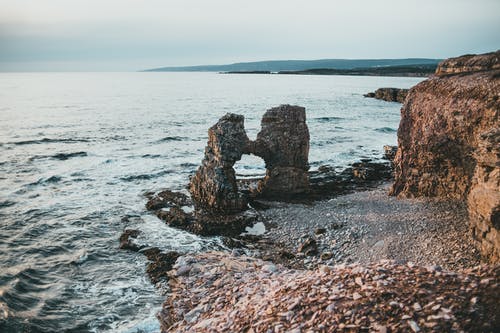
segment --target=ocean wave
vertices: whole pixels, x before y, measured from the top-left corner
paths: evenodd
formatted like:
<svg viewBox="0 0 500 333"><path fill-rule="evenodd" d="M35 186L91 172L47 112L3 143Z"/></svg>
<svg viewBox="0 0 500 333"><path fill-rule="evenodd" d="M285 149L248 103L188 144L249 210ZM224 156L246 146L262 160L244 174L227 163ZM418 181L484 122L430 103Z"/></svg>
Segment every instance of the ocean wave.
<svg viewBox="0 0 500 333"><path fill-rule="evenodd" d="M28 160L32 161L37 159L41 159L48 158L60 160L66 160L70 158L77 157L81 157L88 156L87 152L81 151L80 152L64 153L59 153L52 155L35 155Z"/></svg>
<svg viewBox="0 0 500 333"><path fill-rule="evenodd" d="M53 143L68 143L87 142L91 142L87 139L82 139L84 138L78 139L65 138L61 139L43 138L44 139L33 140L29 140L19 141L9 142L9 144L18 145L29 145L34 144Z"/></svg>
<svg viewBox="0 0 500 333"><path fill-rule="evenodd" d="M0 201L0 208L4 208L9 207L15 205L15 202L7 200L3 201Z"/></svg>
<svg viewBox="0 0 500 333"><path fill-rule="evenodd" d="M147 180L160 177L173 172L169 170L165 170L156 173L150 174L142 174L125 176L118 178L123 181L130 182L138 180Z"/></svg>
<svg viewBox="0 0 500 333"><path fill-rule="evenodd" d="M174 136L167 136L155 142L160 143L165 142L178 141L182 141L190 139L186 137Z"/></svg>
<svg viewBox="0 0 500 333"><path fill-rule="evenodd" d="M55 175L47 178L41 178L35 182L28 184L28 186L41 185L47 183L57 183L61 181L63 177Z"/></svg>
<svg viewBox="0 0 500 333"><path fill-rule="evenodd" d="M333 117L325 117L313 118L312 120L323 123L325 122L329 122L338 120L342 120L346 118L341 117L337 117L331 116Z"/></svg>
<svg viewBox="0 0 500 333"><path fill-rule="evenodd" d="M397 129L392 128L388 127L381 127L383 128L379 128L375 129L375 131L383 133L393 133L397 132Z"/></svg>
<svg viewBox="0 0 500 333"><path fill-rule="evenodd" d="M143 157L141 158L159 158L163 156L159 154L145 154L141 156Z"/></svg>

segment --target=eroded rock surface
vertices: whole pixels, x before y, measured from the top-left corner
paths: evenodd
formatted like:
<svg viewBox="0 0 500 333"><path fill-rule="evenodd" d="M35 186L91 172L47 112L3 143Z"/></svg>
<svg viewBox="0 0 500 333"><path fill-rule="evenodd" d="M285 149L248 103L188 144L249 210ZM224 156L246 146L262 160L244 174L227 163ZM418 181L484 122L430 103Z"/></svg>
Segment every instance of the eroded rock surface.
<svg viewBox="0 0 500 333"><path fill-rule="evenodd" d="M297 106L285 105L267 110L262 119L261 124L262 128L253 144L252 153L263 158L266 165L266 176L259 185L258 191L263 195L277 197L282 197L307 192L309 188L309 181L308 172L309 166L308 159L310 138L308 128L306 124L306 117L305 108Z"/></svg>
<svg viewBox="0 0 500 333"><path fill-rule="evenodd" d="M248 138L244 128L244 116L229 113L224 116L213 126L208 130L208 141L205 150L205 156L201 165L194 176L191 180L189 189L195 204L202 208L216 212L230 214L244 210L247 206L247 201L238 190L236 182L235 171L233 167L236 161L240 160L243 153L247 153L250 141Z"/></svg>
<svg viewBox="0 0 500 333"><path fill-rule="evenodd" d="M248 199L238 190L235 174L233 167L236 161L241 159L242 154L252 154L262 157L266 164L266 176L259 185L257 190L260 195L271 195L276 198L288 196L306 192L309 186L308 170L309 134L306 123L305 108L297 106L283 105L270 109L262 117L262 130L258 133L256 141L250 141L245 133L243 116L234 114L227 114L209 129L209 137L202 165L191 180L189 189L195 203L198 207L214 213L232 214L247 209Z"/></svg>
<svg viewBox="0 0 500 333"><path fill-rule="evenodd" d="M433 196L467 200L473 229L484 255L494 261L500 261L499 209L500 205L500 130L499 122L500 102L500 69L491 69L498 68L499 52L483 55L462 57L446 60L438 67L437 76L422 82L411 89L401 112L402 117L398 133L398 149L395 159L395 182L390 193L394 195L410 197L417 196ZM438 75L460 73L457 75Z"/></svg>
<svg viewBox="0 0 500 333"><path fill-rule="evenodd" d="M484 54L476 55L466 55L458 57L447 59L440 63L436 70L436 75L443 75L463 73L479 71L491 70L500 69L500 49L499 51Z"/></svg>

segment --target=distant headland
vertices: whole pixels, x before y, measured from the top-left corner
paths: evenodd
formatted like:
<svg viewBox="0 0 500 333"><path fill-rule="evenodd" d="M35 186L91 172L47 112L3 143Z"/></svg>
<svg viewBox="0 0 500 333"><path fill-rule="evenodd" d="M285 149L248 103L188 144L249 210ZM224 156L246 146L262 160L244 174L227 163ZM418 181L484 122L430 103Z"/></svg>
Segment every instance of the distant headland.
<svg viewBox="0 0 500 333"><path fill-rule="evenodd" d="M313 75L364 75L387 76L427 76L433 73L441 59L417 58L407 58L405 59L332 59L310 60L280 60L248 62L219 65L207 65L176 67L166 67L143 70L146 72L218 72L232 74L290 74Z"/></svg>

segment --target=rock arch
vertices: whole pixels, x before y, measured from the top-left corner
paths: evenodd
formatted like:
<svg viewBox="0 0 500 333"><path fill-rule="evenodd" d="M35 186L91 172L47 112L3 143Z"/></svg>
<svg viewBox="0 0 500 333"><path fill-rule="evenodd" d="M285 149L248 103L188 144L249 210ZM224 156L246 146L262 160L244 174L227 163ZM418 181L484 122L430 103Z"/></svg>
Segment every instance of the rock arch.
<svg viewBox="0 0 500 333"><path fill-rule="evenodd" d="M244 116L230 113L224 116L208 130L208 140L202 164L190 181L189 189L192 197L197 207L218 213L231 214L247 209L248 198L238 191L235 173L233 166L239 160L243 154L253 154L262 158L266 166L266 176L259 183L257 191L260 196L280 198L307 192L309 188L308 164L309 144L310 137L306 121L305 107L286 105L281 105L266 111L261 122L261 129L255 141L249 140L244 128Z"/></svg>

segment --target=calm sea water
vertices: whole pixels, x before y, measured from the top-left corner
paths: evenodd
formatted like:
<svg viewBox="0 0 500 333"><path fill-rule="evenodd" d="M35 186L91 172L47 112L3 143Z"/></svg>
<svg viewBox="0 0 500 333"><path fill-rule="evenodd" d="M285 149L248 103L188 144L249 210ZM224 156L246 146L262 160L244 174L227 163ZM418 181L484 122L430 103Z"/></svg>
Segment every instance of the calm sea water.
<svg viewBox="0 0 500 333"><path fill-rule="evenodd" d="M142 229L141 242L165 249L183 251L199 251L221 247L218 238L202 238L169 228L145 210L144 192L166 188L182 190L202 159L208 128L227 112L243 114L249 137L254 138L259 129L261 117L266 109L284 103L306 106L311 141L310 160L313 169L325 163L341 168L363 157L380 158L383 144L395 144L400 105L366 98L361 94L386 86L408 88L421 79L375 77L264 75L224 75L213 73L24 73L20 74L0 74L0 331L149 332L159 330L155 315L164 298L145 276L145 258L139 254L118 250L118 238L125 227ZM264 173L263 160L245 156L237 165L237 173L243 176Z"/></svg>

